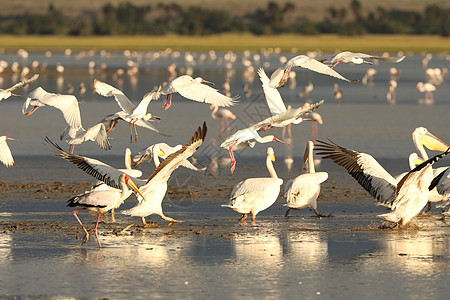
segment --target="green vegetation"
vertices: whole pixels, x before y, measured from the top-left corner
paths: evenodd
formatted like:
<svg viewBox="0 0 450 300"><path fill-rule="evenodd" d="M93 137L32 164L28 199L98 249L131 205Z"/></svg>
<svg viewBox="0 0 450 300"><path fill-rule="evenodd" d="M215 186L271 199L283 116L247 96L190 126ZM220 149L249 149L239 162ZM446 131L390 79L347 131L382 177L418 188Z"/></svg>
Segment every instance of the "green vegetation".
<svg viewBox="0 0 450 300"><path fill-rule="evenodd" d="M325 9L325 17L317 21L310 20L307 15L299 15L293 2L278 3L274 1L268 2L265 8L255 8L239 15L232 12L213 7L199 6L189 6L172 3L160 2L153 6L145 4L139 5L128 2L122 2L115 5L110 3L105 4L100 11L86 9L77 15L57 8L54 4L49 4L46 13L24 13L0 15L0 34L25 35L65 35L80 36L103 35L164 35L168 34L191 35L206 35L228 33L249 33L259 35L290 33L312 35L323 33L345 35L380 34L428 34L450 36L450 9L433 4L426 5L422 12L408 9L389 9L379 6L372 10L364 8L359 0L350 0L345 6L338 6L334 3Z"/></svg>
<svg viewBox="0 0 450 300"><path fill-rule="evenodd" d="M102 36L98 37L42 36L1 36L3 49L14 50L21 48L29 50L63 50L67 48L75 50L88 50L92 49L121 50L127 49L136 50L163 50L169 48L176 50L203 51L213 50L220 51L241 51L246 50L259 51L264 48L279 48L283 51L290 51L294 49L300 52L304 52L312 50L321 50L325 52L333 52L337 50L344 50L377 53L386 51L391 52L401 51L418 53L423 52L444 52L450 50L450 38L424 35L365 35L357 37L334 35L300 35L288 34L259 36L247 34L222 34L220 35L198 36L167 35L163 36Z"/></svg>

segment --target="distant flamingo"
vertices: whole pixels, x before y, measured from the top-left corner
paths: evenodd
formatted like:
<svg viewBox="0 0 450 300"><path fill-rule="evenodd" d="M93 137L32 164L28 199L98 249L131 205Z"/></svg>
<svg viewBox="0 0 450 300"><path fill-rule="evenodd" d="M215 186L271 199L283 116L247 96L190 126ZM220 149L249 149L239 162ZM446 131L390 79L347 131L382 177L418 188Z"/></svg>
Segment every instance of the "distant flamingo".
<svg viewBox="0 0 450 300"><path fill-rule="evenodd" d="M431 104L434 100L433 92L437 89L436 88L432 83L428 83L418 82L416 86L416 87L420 92L425 93L425 101L427 102L431 102Z"/></svg>
<svg viewBox="0 0 450 300"><path fill-rule="evenodd" d="M236 117L230 110L222 108L220 110L217 105L213 104L210 105L210 110L212 110L211 117L214 119L220 118L221 120L221 134L224 130L224 121L226 122L227 128L227 133L229 136L230 132L230 128L228 119L236 119Z"/></svg>

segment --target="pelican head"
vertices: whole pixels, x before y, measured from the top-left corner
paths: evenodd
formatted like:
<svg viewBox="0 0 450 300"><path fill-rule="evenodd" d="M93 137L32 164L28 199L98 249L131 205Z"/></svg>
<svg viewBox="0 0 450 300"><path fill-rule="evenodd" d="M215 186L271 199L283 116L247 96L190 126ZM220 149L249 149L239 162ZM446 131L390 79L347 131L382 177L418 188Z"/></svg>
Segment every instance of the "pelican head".
<svg viewBox="0 0 450 300"><path fill-rule="evenodd" d="M424 152L423 145L430 150L443 152L447 150L449 146L434 135L427 130L426 128L422 127L417 127L412 134L413 141L416 147L419 151L423 159L428 158L427 156L424 156Z"/></svg>
<svg viewBox="0 0 450 300"><path fill-rule="evenodd" d="M275 160L275 158L274 151L272 147L268 147L267 150L267 156L270 157L271 161L274 162Z"/></svg>
<svg viewBox="0 0 450 300"><path fill-rule="evenodd" d="M141 193L137 187L133 182L128 175L127 176L126 174L124 179L126 184L130 186L135 192L141 196L143 201L146 201L144 197Z"/></svg>

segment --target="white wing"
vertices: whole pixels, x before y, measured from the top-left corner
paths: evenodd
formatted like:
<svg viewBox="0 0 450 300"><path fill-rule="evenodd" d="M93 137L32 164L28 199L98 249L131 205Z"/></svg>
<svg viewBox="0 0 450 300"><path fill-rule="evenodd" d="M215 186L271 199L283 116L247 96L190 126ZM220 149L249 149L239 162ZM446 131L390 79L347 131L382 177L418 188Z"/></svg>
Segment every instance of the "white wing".
<svg viewBox="0 0 450 300"><path fill-rule="evenodd" d="M137 114L138 114L141 112L145 113L150 102L150 101L154 100L158 100L161 94L161 86L156 90L152 91L146 94L138 105L133 111L132 115Z"/></svg>
<svg viewBox="0 0 450 300"><path fill-rule="evenodd" d="M396 197L395 193L397 184L396 180L369 154L363 153L345 148L333 143L329 143L318 140L315 145L315 150L318 151L318 154L330 159L335 163L345 168L349 174L381 204L390 208Z"/></svg>
<svg viewBox="0 0 450 300"><path fill-rule="evenodd" d="M113 167L98 160L74 154L71 154L65 151L47 138L45 140L51 147L49 150L54 153L56 157L62 158L70 162L75 165L86 173L100 181L104 182L109 186L117 189L121 189L119 184L120 180L120 176L125 173ZM135 178L131 178L133 182L137 185L143 185L145 181Z"/></svg>
<svg viewBox="0 0 450 300"><path fill-rule="evenodd" d="M79 107L77 98L72 95L64 95L46 92L43 88L39 87L34 90L28 94L27 99L24 104L21 112L25 115L27 113L27 109L30 103L37 101L39 106L43 106L45 105L53 107L59 109L62 113L67 124L74 128L81 128L81 119Z"/></svg>
<svg viewBox="0 0 450 300"><path fill-rule="evenodd" d="M11 87L5 90L8 91L12 91L26 86L37 80L39 76L39 74L35 74L33 77L27 80L22 81L18 83L17 83Z"/></svg>
<svg viewBox="0 0 450 300"><path fill-rule="evenodd" d="M184 75L170 81L167 85L163 87L162 92L164 94L168 94L172 93L177 92L184 97L190 100L207 103L214 104L218 106L231 106L235 104L235 98L231 98L226 96L222 94L217 90L199 82L193 79L189 75Z"/></svg>
<svg viewBox="0 0 450 300"><path fill-rule="evenodd" d="M12 156L11 152L6 142L6 140L2 139L0 139L0 161L7 167L12 167L14 164L14 160Z"/></svg>
<svg viewBox="0 0 450 300"><path fill-rule="evenodd" d="M272 87L278 87L284 85L286 79L288 75L286 71L293 67L300 67L314 71L323 74L327 75L349 82L355 82L355 80L350 80L344 77L340 74L328 66L324 64L313 58L311 58L305 55L300 55L293 58L288 61L275 71L273 73L270 78L270 83L268 84Z"/></svg>
<svg viewBox="0 0 450 300"><path fill-rule="evenodd" d="M167 181L174 170L178 168L182 163L186 159L193 155L203 142L205 138L207 130L206 124L204 121L203 127L199 127L192 137L189 143L179 150L171 154L165 159L160 164L151 175L145 185L146 186L141 188L143 189L152 187L152 185Z"/></svg>
<svg viewBox="0 0 450 300"><path fill-rule="evenodd" d="M101 95L105 97L114 97L116 101L119 106L124 112L128 114L132 114L136 106L127 98L123 92L114 87L110 85L95 79L94 82L94 87L96 92Z"/></svg>
<svg viewBox="0 0 450 300"><path fill-rule="evenodd" d="M264 120L257 123L250 127L249 128L253 130L258 130L267 126L282 127L292 123L303 115L311 112L319 107L325 101L323 100L303 108L302 107L298 108L292 108L276 115L269 117Z"/></svg>
<svg viewBox="0 0 450 300"><path fill-rule="evenodd" d="M269 81L270 81L265 72L263 68L259 68L257 72L258 72L260 79L262 83L262 86L266 100L272 115L273 115L286 111L286 107L284 103L278 90L277 89L270 86Z"/></svg>
<svg viewBox="0 0 450 300"><path fill-rule="evenodd" d="M331 61L331 63L343 61L344 62L349 61L353 58L368 58L380 60L384 61L389 62L397 63L402 61L405 57L406 56L390 57L381 57L363 53L354 53L349 51L346 51L339 53L334 56Z"/></svg>

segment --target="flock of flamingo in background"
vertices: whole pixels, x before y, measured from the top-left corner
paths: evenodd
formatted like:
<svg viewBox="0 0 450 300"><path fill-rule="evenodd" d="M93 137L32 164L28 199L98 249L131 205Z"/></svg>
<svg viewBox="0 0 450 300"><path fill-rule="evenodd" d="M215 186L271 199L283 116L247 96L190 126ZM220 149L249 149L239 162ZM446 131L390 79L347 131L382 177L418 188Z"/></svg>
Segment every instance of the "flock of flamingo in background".
<svg viewBox="0 0 450 300"><path fill-rule="evenodd" d="M143 162L153 160L156 168L147 180L140 179L142 172L131 167L131 151L127 148L125 152L125 169L117 169L96 159L74 154L74 146L91 140L103 149L111 149L111 144L108 135L121 120L129 124L131 143L138 140L137 126L162 134L152 123L158 122L161 118L147 111L150 103L166 95L162 108L167 110L172 104L172 93L178 93L186 99L209 104L212 119L221 119L221 134L226 131L228 137L224 138L220 146L228 151L230 158L230 172L234 172L237 164L233 151L254 147L256 143L280 142L289 145L284 139L286 128L290 137L290 126L312 121L312 140L307 143L304 159L308 172L288 181L283 188L287 206L286 217L293 210L312 208L318 217L326 217L317 211L317 199L320 193L320 184L328 179L327 172L315 172L313 149L320 155L345 168L351 176L381 204L390 208L391 212L378 216L400 226L406 226L430 202L443 202L443 207L449 204L450 188L449 167L432 170L433 163L449 153L449 146L421 126L413 132L413 141L421 156L416 154L411 156L411 170L396 178L390 175L371 155L342 147L330 141L317 140L317 124L322 124L322 118L316 111L325 100L287 108L278 90L288 82L295 85L295 73L291 69L299 67L349 82L356 82L360 80L346 78L335 70L340 63L371 64L377 60L394 63L401 62L405 57L376 56L362 53L354 53L346 51L329 58L317 59L304 55L298 55L285 62L268 77L263 68L257 69L265 101L271 114L267 118L231 134L228 120L237 118L231 111L225 108L239 104L238 97L231 97L229 79L225 81L221 92L211 87L212 83L200 77L194 78L188 75L177 76L172 69L170 80L144 95L138 104L133 103L122 91L102 81L94 80L93 87L95 92L105 97L113 97L120 108L116 113L105 116L102 121L86 129L82 125L78 101L75 96L47 92L41 87L37 87L27 95L22 110L25 116L33 115L40 107L47 106L57 108L62 114L68 126L61 132L61 137L69 146L69 150L65 151L50 139L45 139L54 155L70 162L98 180L91 189L68 200L68 207L82 207L72 212L86 234L81 244L88 242L89 234L76 213L88 209L99 213L94 229L99 247L102 248L97 229L101 214L110 211L114 221L114 211L135 191L138 201L137 205L121 213L140 218L145 226L147 216L155 213L171 223L181 222L163 214L162 202L167 191L167 182L173 171L180 166L197 171L206 170L195 166L188 160L205 141L207 130L206 122L197 128L186 144L172 147L164 143L157 143L140 152L134 158L134 168ZM276 156L271 146L267 150L266 165L271 177L251 178L238 183L232 190L228 204L222 205L242 214L241 221L251 214L253 221L259 212L271 206L276 201L284 181L278 177L273 165ZM435 71L426 73L429 82L417 84L417 88L426 93L426 100L431 102L433 88L440 80ZM7 167L13 166L14 162L6 140L16 140L2 135L0 139L0 161ZM37 81L39 76L35 75L29 79L18 83L8 89L0 90L0 100L15 96L12 92ZM391 80L387 97L389 102L395 103L396 69L390 68ZM273 127L283 127L282 139L272 135L259 135ZM336 101L340 101L342 94L336 82L333 86ZM368 83L377 70L371 69L361 80ZM441 153L429 159L424 147ZM314 88L311 81L301 95L309 95Z"/></svg>

